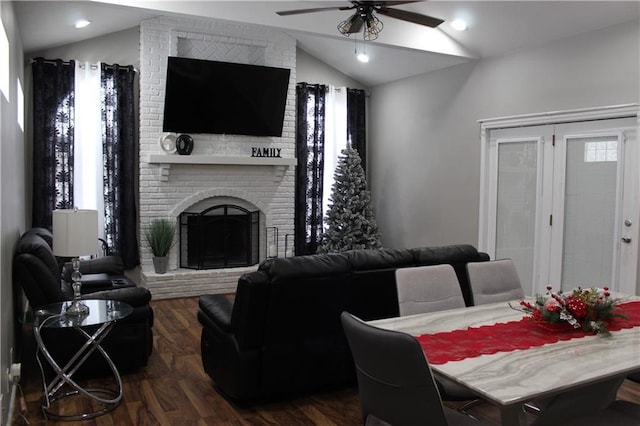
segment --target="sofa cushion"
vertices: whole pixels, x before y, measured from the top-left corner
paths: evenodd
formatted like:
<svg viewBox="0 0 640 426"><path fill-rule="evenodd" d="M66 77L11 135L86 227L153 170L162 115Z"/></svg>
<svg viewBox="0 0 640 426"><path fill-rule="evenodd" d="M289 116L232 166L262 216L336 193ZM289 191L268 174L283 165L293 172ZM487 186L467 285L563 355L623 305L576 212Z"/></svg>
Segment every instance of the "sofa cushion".
<svg viewBox="0 0 640 426"><path fill-rule="evenodd" d="M33 255L39 259L46 267L51 275L59 281L60 273L59 263L53 253L51 246L40 236L36 233L26 233L18 242L15 250L14 255L29 254Z"/></svg>
<svg viewBox="0 0 640 426"><path fill-rule="evenodd" d="M345 255L333 253L287 258L277 258L270 262L268 273L269 277L268 308L263 318L265 325L265 342L288 341L292 335L318 335L334 333L336 329L340 329L339 314L345 305L346 293L349 283L350 268ZM338 317L333 317L337 311Z"/></svg>
<svg viewBox="0 0 640 426"><path fill-rule="evenodd" d="M284 258L275 258L265 262L260 266L260 270L265 271L269 276L271 281L274 282L312 276L327 276L343 274L349 271L350 266L346 258L343 254L335 253L330 253Z"/></svg>
<svg viewBox="0 0 640 426"><path fill-rule="evenodd" d="M52 233L48 229L40 227L33 227L24 233L27 234L33 234L37 235L43 239L52 249L53 246L53 237Z"/></svg>
<svg viewBox="0 0 640 426"><path fill-rule="evenodd" d="M353 271L366 271L392 268L396 269L399 267L411 266L415 264L414 254L411 250L405 249L399 249L387 248L389 249L371 250L353 250L345 252L349 262L350 266Z"/></svg>
<svg viewBox="0 0 640 426"><path fill-rule="evenodd" d="M339 315L348 303L348 291L351 275L346 257L341 254L320 254L295 258L275 259L271 264L267 309L263 318L264 334L262 345L261 362L263 367L260 378L262 388L274 394L299 393L305 391L311 383L318 387L343 385L353 377L347 344L343 336Z"/></svg>
<svg viewBox="0 0 640 426"><path fill-rule="evenodd" d="M446 263L466 263L475 259L480 257L479 253L475 247L465 244L461 244L457 245L453 245L430 247L422 247L412 249L415 257L415 261L417 265L430 265Z"/></svg>
<svg viewBox="0 0 640 426"><path fill-rule="evenodd" d="M373 320L398 316L399 312L395 278L395 270L399 268L413 266L415 261L413 251L406 249L387 248L378 250L354 250L345 252L350 264L352 272L350 285L348 289L349 295L349 302L346 310L364 320Z"/></svg>

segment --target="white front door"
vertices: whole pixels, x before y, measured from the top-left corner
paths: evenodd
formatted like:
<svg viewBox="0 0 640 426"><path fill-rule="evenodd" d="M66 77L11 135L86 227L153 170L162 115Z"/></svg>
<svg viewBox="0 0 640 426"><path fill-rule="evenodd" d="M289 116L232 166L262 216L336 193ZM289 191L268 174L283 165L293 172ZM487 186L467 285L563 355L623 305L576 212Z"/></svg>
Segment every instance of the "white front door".
<svg viewBox="0 0 640 426"><path fill-rule="evenodd" d="M637 294L638 239L640 226L639 179L640 154L637 145L637 119L632 117L564 124L554 124L490 130L484 148L480 235L479 247L495 258L512 258L516 264L526 295L544 294L546 285L569 290L575 287L607 286L614 290Z"/></svg>

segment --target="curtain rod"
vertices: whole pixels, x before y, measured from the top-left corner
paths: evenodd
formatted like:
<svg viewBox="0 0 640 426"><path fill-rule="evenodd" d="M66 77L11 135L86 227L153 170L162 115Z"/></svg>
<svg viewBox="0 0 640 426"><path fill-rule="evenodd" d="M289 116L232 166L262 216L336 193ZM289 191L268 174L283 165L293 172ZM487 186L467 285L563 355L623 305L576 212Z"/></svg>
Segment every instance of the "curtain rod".
<svg viewBox="0 0 640 426"><path fill-rule="evenodd" d="M60 63L64 65L70 65L71 63L71 61L56 60L52 60L41 58L37 58L35 59L31 58L30 60L29 58L29 63L32 64L37 61L35 60L37 59L41 59L43 63L56 64Z"/></svg>
<svg viewBox="0 0 640 426"><path fill-rule="evenodd" d="M64 65L70 65L71 61L56 60L42 59L43 62L51 64L56 64L60 63ZM107 69L113 69L117 64L104 64ZM76 60L73 61L77 62L82 70L85 66L84 63ZM97 69L98 64L90 64L93 69ZM30 64L36 62L36 59L29 59ZM139 73L139 69L132 67L135 73ZM130 67L128 66L121 66L124 67Z"/></svg>

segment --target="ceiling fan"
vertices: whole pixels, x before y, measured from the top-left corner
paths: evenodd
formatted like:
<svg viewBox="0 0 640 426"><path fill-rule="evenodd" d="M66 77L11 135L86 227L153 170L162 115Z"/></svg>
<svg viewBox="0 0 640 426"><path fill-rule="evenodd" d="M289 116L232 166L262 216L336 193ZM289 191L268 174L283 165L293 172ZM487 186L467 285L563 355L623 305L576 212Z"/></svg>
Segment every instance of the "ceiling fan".
<svg viewBox="0 0 640 426"><path fill-rule="evenodd" d="M347 36L363 31L363 36L365 40L375 40L383 27L382 21L377 18L376 13L405 21L434 28L444 22L442 19L403 10L387 7L410 3L415 3L420 1L350 1L351 6L335 7L327 7L293 10L275 12L279 15L283 16L337 10L355 10L354 14L344 21L340 22L338 29L343 35Z"/></svg>

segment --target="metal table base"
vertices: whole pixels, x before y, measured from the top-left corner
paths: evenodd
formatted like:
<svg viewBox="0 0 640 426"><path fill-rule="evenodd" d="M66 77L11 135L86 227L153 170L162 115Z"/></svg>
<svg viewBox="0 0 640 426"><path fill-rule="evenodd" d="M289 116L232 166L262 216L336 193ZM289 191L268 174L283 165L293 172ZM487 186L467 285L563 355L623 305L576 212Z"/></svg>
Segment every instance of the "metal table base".
<svg viewBox="0 0 640 426"><path fill-rule="evenodd" d="M117 315L113 318L104 319L99 321L100 327L91 335L81 327L82 318L67 316L63 313L51 314L45 310L40 310L41 314L47 316L41 319L33 330L37 344L36 357L42 376L43 389L42 406L43 413L48 419L67 420L86 420L102 415L114 409L120 404L123 394L123 389L121 377L115 365L107 353L100 344L114 326L115 320L124 317ZM83 336L87 340L64 366L60 366L47 348L41 336L41 330L48 327L58 327L71 328ZM115 389L97 387L83 387L73 377L78 370L94 352L99 353L110 368L115 384ZM59 402L63 400L75 396L85 397L90 401L96 402L99 408L90 412L63 414ZM55 376L47 383L43 361L46 361L53 370Z"/></svg>

